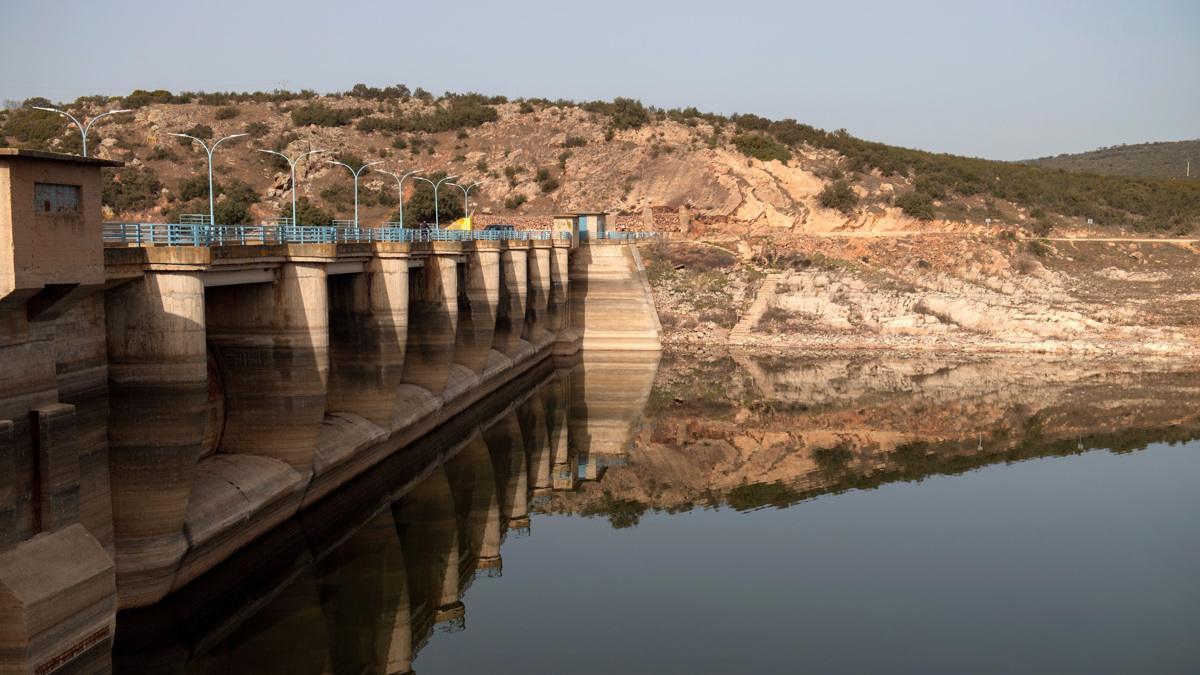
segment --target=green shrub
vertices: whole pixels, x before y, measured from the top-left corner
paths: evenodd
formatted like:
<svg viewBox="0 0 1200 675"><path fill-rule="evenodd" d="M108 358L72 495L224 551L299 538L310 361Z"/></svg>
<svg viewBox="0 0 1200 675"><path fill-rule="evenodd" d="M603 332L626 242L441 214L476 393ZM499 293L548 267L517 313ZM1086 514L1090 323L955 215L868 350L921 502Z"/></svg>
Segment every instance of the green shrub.
<svg viewBox="0 0 1200 675"><path fill-rule="evenodd" d="M539 188L544 193L552 192L560 187L559 181L556 178L550 177L539 182Z"/></svg>
<svg viewBox="0 0 1200 675"><path fill-rule="evenodd" d="M372 87L360 83L355 85L348 91L344 92L344 95L361 99L385 101L388 100L406 100L412 95L408 87L402 84L394 85L382 88Z"/></svg>
<svg viewBox="0 0 1200 675"><path fill-rule="evenodd" d="M248 123L244 128L244 132L251 136L252 138L259 139L265 137L270 131L270 127L266 123L259 121Z"/></svg>
<svg viewBox="0 0 1200 675"><path fill-rule="evenodd" d="M818 201L824 207L838 210L847 214L853 213L859 202L858 196L849 184L844 180L838 180L827 185L818 195Z"/></svg>
<svg viewBox="0 0 1200 675"><path fill-rule="evenodd" d="M34 149L49 149L52 140L62 136L72 126L67 119L55 113L46 111L27 109L18 109L10 112L3 129L3 135L14 137L17 143L24 147ZM78 136L77 132L73 135Z"/></svg>
<svg viewBox="0 0 1200 675"><path fill-rule="evenodd" d="M349 151L343 151L338 153L331 158L335 161L341 162L352 167L352 169L357 170L365 164L365 160L357 155Z"/></svg>
<svg viewBox="0 0 1200 675"><path fill-rule="evenodd" d="M569 150L565 150L559 154L558 158L558 162L561 170L565 171L567 162L573 155L573 152Z"/></svg>
<svg viewBox="0 0 1200 675"><path fill-rule="evenodd" d="M331 225L334 217L328 212L320 208L314 204L306 197L299 197L297 201L296 216L297 224L307 225L324 226ZM292 216L290 204L285 204L279 213L280 217L289 218Z"/></svg>
<svg viewBox="0 0 1200 675"><path fill-rule="evenodd" d="M336 211L343 211L351 207L354 202L354 189L347 176L347 181L334 184L321 190L319 194L324 203L330 206Z"/></svg>
<svg viewBox="0 0 1200 675"><path fill-rule="evenodd" d="M896 198L895 203L905 214L911 217L926 221L935 219L935 213L933 208L932 199L929 195L914 190L901 195Z"/></svg>
<svg viewBox="0 0 1200 675"><path fill-rule="evenodd" d="M363 115L363 111L359 109L335 109L321 103L311 103L295 109L291 111L291 118L294 125L298 127L313 125L325 127L347 126L355 119Z"/></svg>
<svg viewBox="0 0 1200 675"><path fill-rule="evenodd" d="M434 223L435 217L433 187L423 181L417 181L414 190L404 205L404 217L406 225L415 225L421 223ZM451 190L439 189L437 211L440 215L441 222L445 225L464 215L461 191L451 188ZM445 177L445 172L439 172L427 177L435 183Z"/></svg>
<svg viewBox="0 0 1200 675"><path fill-rule="evenodd" d="M518 108L518 112L522 114L526 114L533 113L535 109L532 104L527 101L522 101Z"/></svg>
<svg viewBox="0 0 1200 675"><path fill-rule="evenodd" d="M619 130L640 128L650 121L649 112L641 102L630 98L618 97L613 99L609 113L611 117L611 127Z"/></svg>
<svg viewBox="0 0 1200 675"><path fill-rule="evenodd" d="M396 149L404 149L408 148L408 143L403 137L397 136L391 141L391 146Z"/></svg>
<svg viewBox="0 0 1200 675"><path fill-rule="evenodd" d="M588 142L583 137L577 136L567 136L562 145L565 148L574 148L586 146Z"/></svg>
<svg viewBox="0 0 1200 675"><path fill-rule="evenodd" d="M198 123L189 128L184 130L180 133L197 138L205 140L209 140L213 138L214 132L210 126ZM196 142L189 138L178 137L177 142L182 146L188 146Z"/></svg>
<svg viewBox="0 0 1200 675"><path fill-rule="evenodd" d="M177 96L166 90L156 90L152 91L140 90L134 90L131 94L123 98L121 108L137 109L152 104L177 104L190 102L191 97L181 94Z"/></svg>
<svg viewBox="0 0 1200 675"><path fill-rule="evenodd" d="M467 95L451 98L445 107L440 107L428 114L420 114L404 118L405 131L420 131L432 133L476 127L498 119L498 114L494 107L485 103L479 95Z"/></svg>
<svg viewBox="0 0 1200 675"><path fill-rule="evenodd" d="M733 139L734 146L743 154L764 161L776 160L785 162L791 159L791 154L786 147L769 136L756 133L737 134Z"/></svg>
<svg viewBox="0 0 1200 675"><path fill-rule="evenodd" d="M229 106L223 106L225 107L218 108L214 114L214 118L218 120L223 120L235 118L239 115L239 111L237 108Z"/></svg>
<svg viewBox="0 0 1200 675"><path fill-rule="evenodd" d="M202 175L198 174L180 182L175 192L175 197L184 201L189 201L194 199L203 198L207 199L209 186L207 175ZM221 191L221 185L219 181L214 181L214 192L218 195Z"/></svg>
<svg viewBox="0 0 1200 675"><path fill-rule="evenodd" d="M251 215L248 203L240 201L226 199L217 202L214 206L214 217L217 224L227 225L244 224L249 224L252 222Z"/></svg>
<svg viewBox="0 0 1200 675"><path fill-rule="evenodd" d="M503 206L508 210L515 210L527 202L526 195L518 193L506 199Z"/></svg>
<svg viewBox="0 0 1200 675"><path fill-rule="evenodd" d="M118 214L122 214L132 211L144 211L154 207L160 195L162 184L156 173L148 167L125 167L117 170L106 169L102 173L102 203Z"/></svg>

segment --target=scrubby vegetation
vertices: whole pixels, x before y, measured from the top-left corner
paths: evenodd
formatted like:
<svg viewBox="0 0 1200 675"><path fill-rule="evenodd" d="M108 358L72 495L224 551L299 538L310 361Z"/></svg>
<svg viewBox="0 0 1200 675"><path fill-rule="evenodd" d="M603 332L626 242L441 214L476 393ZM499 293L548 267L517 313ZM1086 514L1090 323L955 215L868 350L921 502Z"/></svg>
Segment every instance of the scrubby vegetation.
<svg viewBox="0 0 1200 675"><path fill-rule="evenodd" d="M931 220L935 218L936 214L933 207L932 199L928 194L918 191L911 191L897 197L895 201L896 205L908 216L922 220Z"/></svg>
<svg viewBox="0 0 1200 675"><path fill-rule="evenodd" d="M311 103L291 111L290 115L294 125L298 127L313 125L325 127L346 126L364 114L361 109L340 109L331 107L321 103Z"/></svg>
<svg viewBox="0 0 1200 675"><path fill-rule="evenodd" d="M333 215L315 205L307 197L301 197L297 200L296 209L296 217L298 224L322 226L329 225L333 222ZM286 202L278 215L283 218L290 218L292 214L290 205Z"/></svg>
<svg viewBox="0 0 1200 675"><path fill-rule="evenodd" d="M850 185L844 180L836 180L825 187L818 195L818 201L824 207L838 210L847 214L853 213L859 202L859 198Z"/></svg>
<svg viewBox="0 0 1200 675"><path fill-rule="evenodd" d="M748 156L764 161L776 160L785 162L792 158L790 151L783 145L767 135L755 133L748 133L735 136L733 142L738 151Z"/></svg>
<svg viewBox="0 0 1200 675"><path fill-rule="evenodd" d="M449 96L441 105L431 112L405 115L396 114L390 117L364 117L355 125L358 130L368 132L382 131L389 132L422 132L433 133L456 130L461 131L498 119L498 113L485 97L475 94Z"/></svg>
<svg viewBox="0 0 1200 675"><path fill-rule="evenodd" d="M424 181L418 181L413 192L404 205L404 222L409 228L423 223L435 223L434 191L432 186ZM464 207L461 192L452 188L450 190L442 189L438 191L436 211L443 225L464 216ZM445 172L438 172L427 177L435 183L446 176ZM399 220L399 213L392 220Z"/></svg>
<svg viewBox="0 0 1200 675"><path fill-rule="evenodd" d="M671 120L697 129L697 139L713 149L731 144L742 154L763 161L789 161L801 147L837 152L841 157L834 166L815 169L824 177L852 186L866 176L894 177L902 190L894 203L912 216L925 219L989 217L1007 202L1024 208L1029 215L1026 225L1041 234L1069 219L1081 224L1089 218L1099 227L1124 227L1136 231L1184 234L1200 227L1200 180L1116 176L926 152L858 139L843 130L827 131L790 119L774 120L750 114L722 116L690 108L662 110L633 99L617 97L611 101L572 102L567 100L523 99L516 102L521 113L582 108L605 127L605 139L611 142L619 131L639 129L656 120ZM361 84L318 101L313 91L229 92L172 92L165 90L137 90L124 97L88 96L57 105L76 113L116 107L140 108L149 105L211 105L214 119L229 120L240 114L239 103L270 103L290 115L293 125L339 127L354 124L361 130L394 136L390 147L408 150L412 155L435 154L436 139L419 136L450 131L460 133L498 119L496 107L508 101L504 97L453 93L438 96L400 84L380 88ZM4 139L23 147L77 153L81 142L68 123L56 114L29 109L34 105L56 105L47 99L33 98L0 117ZM1126 173L1178 173L1178 159L1173 153L1161 168L1150 169L1145 151L1189 149L1187 143L1110 148L1079 156L1038 160L1040 164ZM834 183L822 194L821 204L848 212L856 206L843 186ZM264 121L246 123L244 130L256 139L268 138L271 127ZM119 121L112 117L89 134L89 147L98 147L106 124ZM583 136L567 135L561 145L568 150L587 144ZM207 139L214 135L209 126L199 123L186 133ZM543 192L556 190L559 178L550 175L537 181ZM669 153L673 147L653 138L653 154ZM118 143L121 152L131 152L131 141ZM404 101L422 102L424 108L398 105ZM148 158L170 160L163 149ZM518 185L517 175L506 172L510 185ZM980 199L993 200L981 208ZM359 108L346 105L359 100Z"/></svg>
<svg viewBox="0 0 1200 675"><path fill-rule="evenodd" d="M178 133L205 140L211 140L214 136L214 131L211 126L204 124L196 124L191 127ZM185 147L196 142L189 138L177 137L178 144Z"/></svg>
<svg viewBox="0 0 1200 675"><path fill-rule="evenodd" d="M967 197L982 195L1008 200L1032 208L1039 207L1068 216L1091 218L1099 225L1124 225L1140 231L1186 231L1200 225L1200 182L1147 178L1129 178L1082 173L915 150L858 139L841 130L828 132L791 120L774 121L753 115L736 115L732 119L739 129L764 133L789 146L805 145L836 151L846 157L846 168L852 171L877 171L885 176L900 175L913 177L920 196L911 198L910 205L933 218L922 205L952 196Z"/></svg>
<svg viewBox="0 0 1200 675"><path fill-rule="evenodd" d="M1111 146L1084 153L1055 155L1026 161L1025 163L1053 169L1061 169L1122 176L1171 178L1187 178L1188 161L1192 163L1190 179L1200 181L1200 140L1164 142Z"/></svg>
<svg viewBox="0 0 1200 675"><path fill-rule="evenodd" d="M126 167L117 170L105 170L102 174L102 204L111 208L115 213L123 213L131 211L145 211L154 207L158 199L163 186L157 174L150 168Z"/></svg>
<svg viewBox="0 0 1200 675"><path fill-rule="evenodd" d="M4 135L13 137L22 146L37 149L47 149L51 140L62 135L66 130L63 124L64 118L51 112L23 108L10 112L3 128Z"/></svg>

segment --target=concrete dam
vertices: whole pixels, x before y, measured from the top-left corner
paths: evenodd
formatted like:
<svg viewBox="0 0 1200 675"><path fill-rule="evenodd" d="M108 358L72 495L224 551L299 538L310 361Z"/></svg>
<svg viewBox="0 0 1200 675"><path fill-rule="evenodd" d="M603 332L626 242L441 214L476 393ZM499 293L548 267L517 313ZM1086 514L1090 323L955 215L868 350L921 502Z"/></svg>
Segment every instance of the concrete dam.
<svg viewBox="0 0 1200 675"><path fill-rule="evenodd" d="M455 241L339 241L311 243L229 241L214 245L105 245L100 214L100 169L113 162L33 151L0 149L0 672L80 671L109 662L118 610L153 606L391 457L402 457L429 433L456 434L455 417L556 360L586 358L587 349L654 353L660 348L658 319L636 246L620 241L582 241L572 216L559 217L548 237Z"/></svg>

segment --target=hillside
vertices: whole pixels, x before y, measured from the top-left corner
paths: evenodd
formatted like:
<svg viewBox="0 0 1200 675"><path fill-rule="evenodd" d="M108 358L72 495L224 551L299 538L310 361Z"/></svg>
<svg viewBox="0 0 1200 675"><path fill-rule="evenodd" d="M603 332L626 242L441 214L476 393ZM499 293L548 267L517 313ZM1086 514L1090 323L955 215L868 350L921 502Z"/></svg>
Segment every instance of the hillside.
<svg viewBox="0 0 1200 675"><path fill-rule="evenodd" d="M1148 143L1107 147L1088 152L1073 154L1063 154L1027 160L1023 163L1049 168L1131 177L1185 178L1187 163L1191 162L1191 178L1200 179L1200 139L1184 141Z"/></svg>
<svg viewBox="0 0 1200 675"><path fill-rule="evenodd" d="M298 172L302 222L315 224L354 215L350 171L322 160L333 156L352 165L378 160L390 171L442 171L485 184L471 196L472 208L498 219L519 221L564 210L599 209L639 216L647 210L675 214L682 207L692 222L768 236L837 231L970 231L1020 229L1035 236L1079 231L1088 217L1105 233L1185 234L1200 226L1200 183L1101 176L910 150L856 139L843 131L827 132L790 120L774 121L752 115L719 116L692 110L658 110L629 99L585 103L448 94L438 97L400 85L381 89L359 85L350 91L324 97L311 92L205 93L135 92L125 97L85 97L65 106L86 116L122 106L134 110L98 122L88 141L93 155L126 161L126 168L109 173L103 199L110 219L174 221L182 213L207 212L203 153L196 143L166 135L181 131L209 139L241 132L249 137L223 144L217 154L219 222L257 222L289 213L290 203L287 164L254 148L297 153L323 148L331 152L301 163ZM6 144L77 152L79 136L63 117L29 108L51 102L31 99L21 108L0 113ZM372 171L363 175L360 218L368 224L395 219L398 203L394 178ZM408 221L433 218L428 186L411 181L405 185ZM452 188L440 194L447 216L462 204ZM672 218L655 220L659 228L678 222Z"/></svg>

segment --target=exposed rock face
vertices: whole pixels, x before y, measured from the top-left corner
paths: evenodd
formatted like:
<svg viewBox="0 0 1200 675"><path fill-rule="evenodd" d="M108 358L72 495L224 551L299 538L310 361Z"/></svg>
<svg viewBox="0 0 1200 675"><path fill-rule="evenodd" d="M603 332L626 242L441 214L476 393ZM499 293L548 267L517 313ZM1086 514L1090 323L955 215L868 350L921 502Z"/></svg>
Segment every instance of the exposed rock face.
<svg viewBox="0 0 1200 675"><path fill-rule="evenodd" d="M1170 243L1120 243L1100 241L1028 242L972 236L930 235L907 237L798 237L786 249L764 257L762 249L742 246L738 262L728 262L720 274L724 289L733 289L738 276L764 274L771 281L738 300L730 293L728 305L736 310L738 321L733 331L715 341L807 348L884 348L1075 353L1149 353L1189 355L1200 353L1200 261L1194 248ZM689 243L647 247L659 306L664 315L692 315L709 292L698 273L687 273ZM715 336L699 321L666 322L666 342L712 344Z"/></svg>

